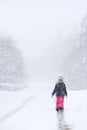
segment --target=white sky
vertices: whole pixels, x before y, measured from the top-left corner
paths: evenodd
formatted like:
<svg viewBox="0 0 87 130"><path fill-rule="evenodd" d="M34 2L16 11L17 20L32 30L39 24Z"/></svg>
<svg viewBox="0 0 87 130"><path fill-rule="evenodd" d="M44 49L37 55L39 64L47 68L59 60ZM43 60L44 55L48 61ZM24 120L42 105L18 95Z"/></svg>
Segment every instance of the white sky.
<svg viewBox="0 0 87 130"><path fill-rule="evenodd" d="M35 65L38 66L44 66L43 63L44 62L48 62L49 59L51 65L51 58L53 55L50 55L52 51L52 47L54 47L56 50L55 42L54 44L55 41L58 48L58 52L61 53L61 49L67 48L68 44L68 43L63 42L64 39L63 38L69 35L75 31L78 30L79 27L82 19L83 19L87 12L87 1L85 0L38 0L0 0L0 29L1 33L4 33L10 36L15 40L17 45L22 49L25 55L31 64L32 61L31 67L33 63L34 64L37 64L36 61L37 60L41 60L41 56L44 60L47 55L48 55L48 58L46 60L42 61L42 65ZM55 55L54 55L53 59L54 59ZM60 40L63 39L62 41ZM49 70L50 71L51 67Z"/></svg>

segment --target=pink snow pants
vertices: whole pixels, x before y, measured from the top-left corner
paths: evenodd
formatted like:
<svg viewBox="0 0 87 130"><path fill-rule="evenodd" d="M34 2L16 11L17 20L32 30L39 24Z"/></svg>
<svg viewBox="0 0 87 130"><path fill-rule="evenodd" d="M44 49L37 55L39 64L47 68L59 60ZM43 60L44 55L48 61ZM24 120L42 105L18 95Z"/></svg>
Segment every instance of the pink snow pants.
<svg viewBox="0 0 87 130"><path fill-rule="evenodd" d="M56 109L60 108L64 108L64 96L56 96Z"/></svg>

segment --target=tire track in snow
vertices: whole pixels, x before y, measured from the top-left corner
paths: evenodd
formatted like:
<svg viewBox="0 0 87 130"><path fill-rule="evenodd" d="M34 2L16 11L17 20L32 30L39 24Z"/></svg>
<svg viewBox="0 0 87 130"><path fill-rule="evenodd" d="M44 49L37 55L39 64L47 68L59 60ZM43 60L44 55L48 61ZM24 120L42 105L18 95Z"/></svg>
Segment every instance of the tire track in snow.
<svg viewBox="0 0 87 130"><path fill-rule="evenodd" d="M9 118L20 111L22 109L29 103L34 99L37 97L29 97L20 104L22 105L20 105L11 111L7 113L7 114L0 118L0 123L1 123Z"/></svg>

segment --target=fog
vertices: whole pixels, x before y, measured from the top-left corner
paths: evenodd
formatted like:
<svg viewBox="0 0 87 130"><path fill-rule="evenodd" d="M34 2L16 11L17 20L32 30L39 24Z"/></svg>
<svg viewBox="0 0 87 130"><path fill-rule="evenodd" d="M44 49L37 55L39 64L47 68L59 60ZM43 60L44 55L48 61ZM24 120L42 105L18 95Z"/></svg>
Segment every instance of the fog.
<svg viewBox="0 0 87 130"><path fill-rule="evenodd" d="M0 29L1 35L7 35L11 37L15 42L17 46L22 52L24 56L25 60L25 61L29 75L29 80L32 81L44 81L48 82L49 81L56 80L57 78L60 74L60 67L62 63L62 61L66 59L67 55L69 55L70 50L72 47L72 43L68 42L67 42L69 37L74 34L78 32L80 27L81 22L87 12L87 1L85 0L65 0L67 1L61 0L62 1L56 0L40 0L42 1L36 0L7 0L0 0Z"/></svg>

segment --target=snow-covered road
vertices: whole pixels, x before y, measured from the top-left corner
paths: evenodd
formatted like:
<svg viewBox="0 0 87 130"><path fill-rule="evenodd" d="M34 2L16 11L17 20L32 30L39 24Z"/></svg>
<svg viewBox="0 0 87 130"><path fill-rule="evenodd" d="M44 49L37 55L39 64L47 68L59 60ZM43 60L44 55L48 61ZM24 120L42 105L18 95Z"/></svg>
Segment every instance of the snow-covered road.
<svg viewBox="0 0 87 130"><path fill-rule="evenodd" d="M65 97L65 109L63 113L57 113L55 110L55 96L53 99L51 96L51 89L46 92L47 91L43 91L43 94L39 94L36 96L35 97L30 95L30 100L29 97L29 90L27 89L22 91L16 92L0 92L0 130L55 130L78 130L87 129L87 122L86 124L87 116L86 117L87 109L87 104L86 100L87 96L87 91L70 91L68 92L68 96L67 100ZM35 95L34 92L33 94ZM10 112L10 116L9 114ZM1 120L2 119L4 120Z"/></svg>

